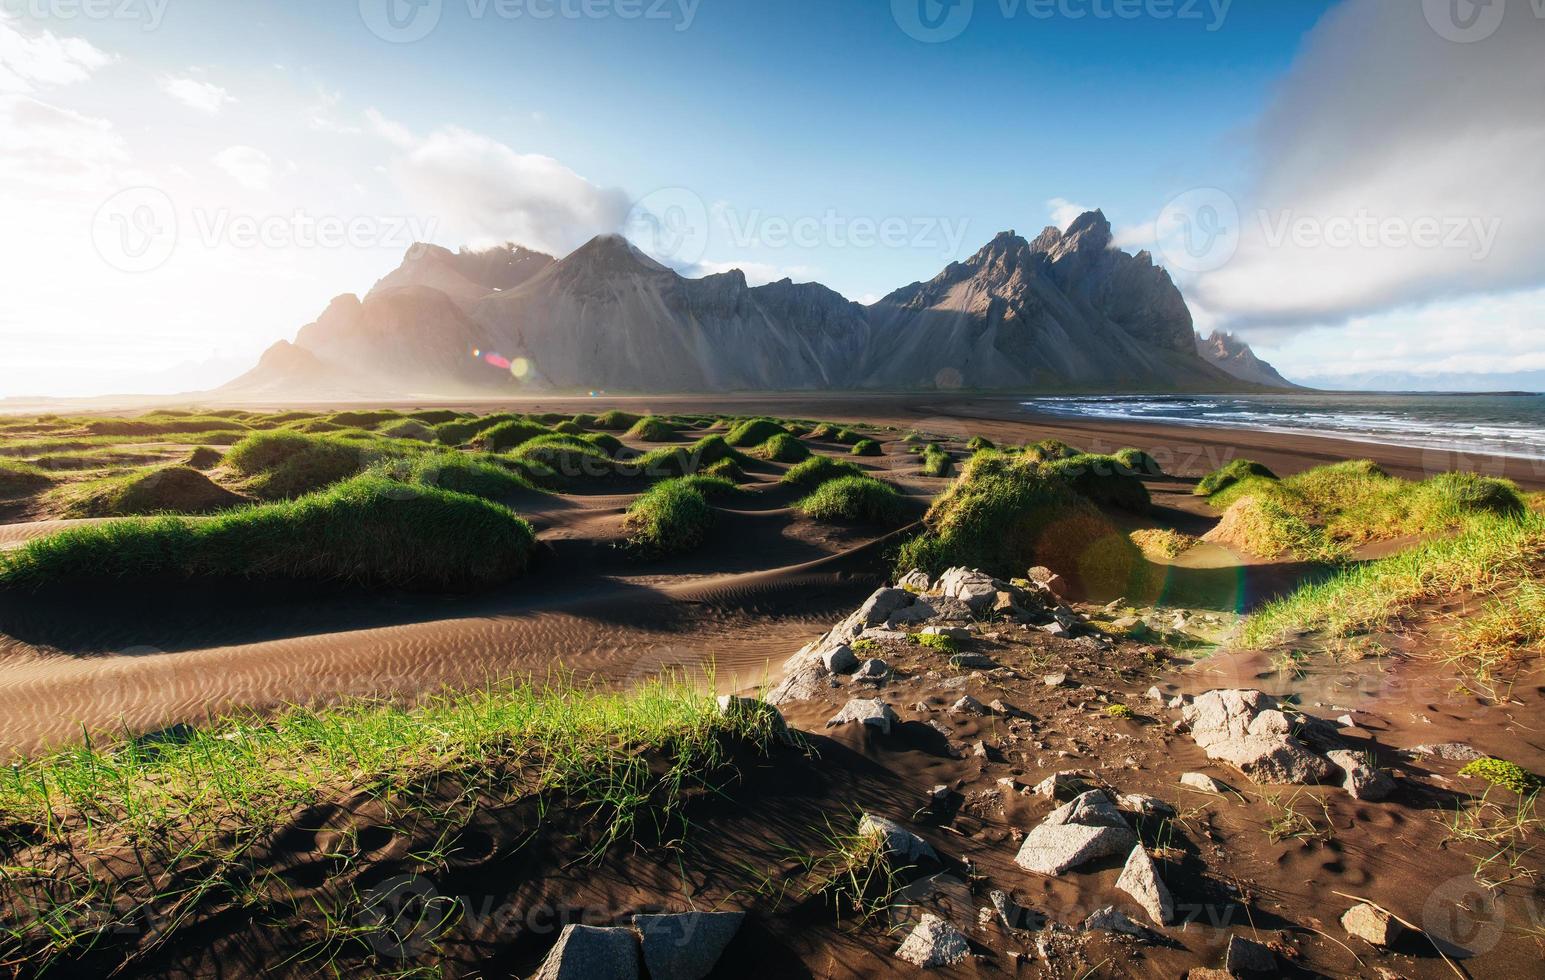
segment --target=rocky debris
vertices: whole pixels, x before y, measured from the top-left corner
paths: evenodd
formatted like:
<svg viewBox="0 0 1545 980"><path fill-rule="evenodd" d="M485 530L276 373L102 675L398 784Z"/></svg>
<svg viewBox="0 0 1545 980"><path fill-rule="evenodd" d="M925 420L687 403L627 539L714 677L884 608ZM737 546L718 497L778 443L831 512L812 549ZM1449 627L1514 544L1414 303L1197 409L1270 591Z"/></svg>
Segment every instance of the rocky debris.
<svg viewBox="0 0 1545 980"><path fill-rule="evenodd" d="M944 596L962 601L975 616L982 617L991 612L1001 585L991 576L978 570L957 567L946 570L941 576L935 588Z"/></svg>
<svg viewBox="0 0 1545 980"><path fill-rule="evenodd" d="M1350 936L1361 939L1375 946L1387 948L1393 945L1404 931L1404 927L1389 913L1368 903L1359 903L1341 916L1341 925Z"/></svg>
<svg viewBox="0 0 1545 980"><path fill-rule="evenodd" d="M989 901L1001 924L1011 932L1020 932L1034 927L1033 919L1037 917L1033 911L1019 904L1012 895L1002 890L993 890L989 895Z"/></svg>
<svg viewBox="0 0 1545 980"><path fill-rule="evenodd" d="M919 631L924 635L930 635L941 636L958 641L971 639L973 632L969 627L929 626Z"/></svg>
<svg viewBox="0 0 1545 980"><path fill-rule="evenodd" d="M931 913L925 913L918 924L897 949L896 956L916 967L924 969L956 965L966 959L970 951L969 944L965 936L947 921Z"/></svg>
<svg viewBox="0 0 1545 980"><path fill-rule="evenodd" d="M1120 813L1102 791L1095 790L1083 794L1051 813L1027 835L1015 859L1021 867L1037 873L1054 876L1093 860L1129 851L1137 842L1136 836Z"/></svg>
<svg viewBox="0 0 1545 980"><path fill-rule="evenodd" d="M983 704L976 698L968 694L963 696L951 706L951 712L961 714L981 714L985 711Z"/></svg>
<svg viewBox="0 0 1545 980"><path fill-rule="evenodd" d="M1028 569L1027 576L1029 581L1060 598L1066 598L1069 593L1068 585L1062 577L1050 569L1043 566L1038 566Z"/></svg>
<svg viewBox="0 0 1545 980"><path fill-rule="evenodd" d="M903 630L894 630L876 627L864 629L859 638L860 640L883 641L905 641L909 635Z"/></svg>
<svg viewBox="0 0 1545 980"><path fill-rule="evenodd" d="M1156 924L1163 926L1171 924L1174 918L1173 900L1169 891L1158 874L1157 867L1140 842L1133 848L1116 883L1116 888L1130 895L1147 913Z"/></svg>
<svg viewBox="0 0 1545 980"><path fill-rule="evenodd" d="M1329 761L1344 773L1343 789L1355 799L1372 802L1382 801L1392 793L1396 786L1394 779L1387 771L1369 765L1363 756L1350 750L1334 750L1326 754Z"/></svg>
<svg viewBox="0 0 1545 980"><path fill-rule="evenodd" d="M1467 762L1485 758L1484 754L1464 743L1449 742L1445 743L1419 745L1404 751L1407 755L1415 757L1435 757L1446 761Z"/></svg>
<svg viewBox="0 0 1545 980"><path fill-rule="evenodd" d="M1181 775L1179 782L1183 785L1205 792L1222 795L1231 792L1231 787L1203 773L1189 772Z"/></svg>
<svg viewBox="0 0 1545 980"><path fill-rule="evenodd" d="M1176 808L1167 802L1156 797L1140 794L1121 794L1117 800L1118 806L1141 816L1151 818L1168 818L1176 815Z"/></svg>
<svg viewBox="0 0 1545 980"><path fill-rule="evenodd" d="M1049 674L1043 676L1043 682L1046 687L1060 687L1066 685L1068 680L1068 676L1066 672L1061 672L1057 673Z"/></svg>
<svg viewBox="0 0 1545 980"><path fill-rule="evenodd" d="M951 655L949 659L950 666L957 669L981 669L994 667L995 663L991 658L985 655L976 653L962 653Z"/></svg>
<svg viewBox="0 0 1545 980"><path fill-rule="evenodd" d="M930 806L936 807L945 805L949 800L952 795L952 791L948 785L942 784L937 784L929 790L929 796Z"/></svg>
<svg viewBox="0 0 1545 980"><path fill-rule="evenodd" d="M792 666L786 666L787 673L781 681L767 692L765 699L769 704L778 705L814 699L826 690L839 686L820 659L806 659Z"/></svg>
<svg viewBox="0 0 1545 980"><path fill-rule="evenodd" d="M688 913L632 916L632 924L640 936L644 963L649 977L676 980L702 980L711 974L725 950L737 934L744 920L744 912L686 912Z"/></svg>
<svg viewBox="0 0 1545 980"><path fill-rule="evenodd" d="M1327 760L1316 754L1295 737L1293 724L1277 706L1276 699L1258 690L1217 690L1201 695L1182 709L1182 719L1189 728L1192 737L1210 758L1231 764L1257 782L1281 784L1304 784L1326 782L1334 769Z"/></svg>
<svg viewBox="0 0 1545 980"><path fill-rule="evenodd" d="M556 944L545 959L533 980L634 980L639 977L639 940L631 929L619 927L598 927L576 924L564 926Z"/></svg>
<svg viewBox="0 0 1545 980"><path fill-rule="evenodd" d="M1107 906L1091 914L1083 923L1083 928L1087 931L1102 931L1140 937L1147 936L1147 930L1114 906Z"/></svg>
<svg viewBox="0 0 1545 980"><path fill-rule="evenodd" d="M1070 630L1060 622L1053 622L1037 627L1040 631L1049 635L1059 637L1067 636Z"/></svg>
<svg viewBox="0 0 1545 980"><path fill-rule="evenodd" d="M1151 686L1144 695L1146 699L1157 704L1164 704L1166 699L1162 691L1156 686Z"/></svg>
<svg viewBox="0 0 1545 980"><path fill-rule="evenodd" d="M897 581L897 587L918 594L929 592L931 588L931 582L927 573L919 569L911 569Z"/></svg>
<svg viewBox="0 0 1545 980"><path fill-rule="evenodd" d="M872 658L866 660L860 665L855 673L856 678L862 680L882 680L891 675L891 668L883 659Z"/></svg>
<svg viewBox="0 0 1545 980"><path fill-rule="evenodd" d="M858 832L862 836L875 836L881 838L884 851L892 860L913 863L922 859L937 860L937 854L928 843L916 834L892 820L865 813L859 822Z"/></svg>
<svg viewBox="0 0 1545 980"><path fill-rule="evenodd" d="M987 706L994 715L1011 718L1025 717L1025 713L1015 706L1000 699L995 699Z"/></svg>
<svg viewBox="0 0 1545 980"><path fill-rule="evenodd" d="M756 699L731 695L724 695L717 698L717 709L720 716L730 718L748 716L761 721L764 716L775 738L787 745L795 745L795 740L781 712L770 703Z"/></svg>
<svg viewBox="0 0 1545 980"><path fill-rule="evenodd" d="M854 722L877 729L883 734L888 735L899 718L891 707L879 699L852 699L847 702L837 715L825 723L828 728L843 724Z"/></svg>
<svg viewBox="0 0 1545 980"><path fill-rule="evenodd" d="M847 674L859 668L859 660L850 646L844 642L828 649L821 654L822 663L828 672L835 674Z"/></svg>
<svg viewBox="0 0 1545 980"><path fill-rule="evenodd" d="M1033 792L1037 795L1050 799L1069 799L1080 795L1092 789L1097 779L1093 771L1086 769L1077 769L1058 772L1044 779L1034 787Z"/></svg>
<svg viewBox="0 0 1545 980"><path fill-rule="evenodd" d="M1264 945L1233 934L1230 938L1225 957L1225 967L1228 973L1236 977L1277 972L1275 954Z"/></svg>

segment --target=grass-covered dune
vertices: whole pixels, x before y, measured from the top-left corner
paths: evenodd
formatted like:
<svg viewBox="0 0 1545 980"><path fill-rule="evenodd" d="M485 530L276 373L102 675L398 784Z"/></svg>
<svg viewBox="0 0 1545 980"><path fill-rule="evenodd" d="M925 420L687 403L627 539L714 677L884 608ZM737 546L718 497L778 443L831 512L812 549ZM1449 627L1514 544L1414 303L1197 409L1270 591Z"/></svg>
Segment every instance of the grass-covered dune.
<svg viewBox="0 0 1545 980"><path fill-rule="evenodd" d="M246 490L259 497L270 500L301 496L355 475L372 463L372 444L348 440L336 436L286 431L256 433L241 440L226 454L225 463L236 473L247 478Z"/></svg>
<svg viewBox="0 0 1545 980"><path fill-rule="evenodd" d="M949 475L952 467L952 460L949 454L936 444L930 443L923 448L921 455L922 463L922 471L925 475L935 477L943 477Z"/></svg>
<svg viewBox="0 0 1545 980"><path fill-rule="evenodd" d="M1138 512L1146 511L1151 505L1150 495L1136 472L1118 457L1109 455L1082 454L1044 464L1047 471L1066 481L1081 495L1098 504Z"/></svg>
<svg viewBox="0 0 1545 980"><path fill-rule="evenodd" d="M53 482L48 472L33 464L21 463L0 458L0 499L25 496L47 489Z"/></svg>
<svg viewBox="0 0 1545 980"><path fill-rule="evenodd" d="M795 504L796 509L819 520L853 521L885 525L895 525L905 517L907 503L894 487L868 476L844 476L823 482L811 493Z"/></svg>
<svg viewBox="0 0 1545 980"><path fill-rule="evenodd" d="M630 547L643 556L654 557L681 553L693 550L703 544L714 522L714 513L700 485L688 478L667 480L653 486L630 505L624 521Z"/></svg>
<svg viewBox="0 0 1545 980"><path fill-rule="evenodd" d="M170 466L136 471L124 475L91 481L61 490L62 512L69 517L110 517L167 513L188 514L211 513L250 503L250 499L221 487L197 469L185 466Z"/></svg>
<svg viewBox="0 0 1545 980"><path fill-rule="evenodd" d="M206 519L171 517L128 519L74 529L31 541L14 551L0 554L0 588L30 590L91 584L163 584L221 581L331 582L432 591L463 591L505 582L525 571L535 545L531 527L508 509L481 499L428 486L406 484L371 473L295 501L244 508Z"/></svg>
<svg viewBox="0 0 1545 980"><path fill-rule="evenodd" d="M640 419L627 430L627 437L647 442L657 442L668 441L674 437L677 428L666 419L655 416L649 416Z"/></svg>
<svg viewBox="0 0 1545 980"><path fill-rule="evenodd" d="M787 431L776 422L765 418L756 418L742 421L734 425L725 437L726 442L732 447L741 448L759 446L778 435L788 435Z"/></svg>
<svg viewBox="0 0 1545 980"><path fill-rule="evenodd" d="M824 482L845 477L861 477L866 475L863 468L854 463L817 454L788 469L780 479L781 484L805 488L812 488Z"/></svg>
<svg viewBox="0 0 1545 980"><path fill-rule="evenodd" d="M810 458L811 450L795 436L785 432L780 432L767 440L753 450L752 454L760 458L774 462L797 463Z"/></svg>

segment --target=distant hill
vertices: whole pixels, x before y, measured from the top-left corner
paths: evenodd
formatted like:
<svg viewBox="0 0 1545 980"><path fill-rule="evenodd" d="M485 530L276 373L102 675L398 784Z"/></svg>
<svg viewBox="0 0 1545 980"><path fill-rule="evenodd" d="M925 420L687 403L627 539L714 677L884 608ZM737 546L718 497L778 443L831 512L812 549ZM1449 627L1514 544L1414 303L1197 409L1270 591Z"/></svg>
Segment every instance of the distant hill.
<svg viewBox="0 0 1545 980"><path fill-rule="evenodd" d="M1199 354L1189 309L1168 275L1146 252L1132 256L1113 247L1109 222L1097 211L1080 216L1065 232L1048 227L1033 241L1003 232L965 262L953 263L932 280L901 288L866 308L819 284L782 281L751 288L740 270L690 280L660 264L617 235L599 236L561 260L512 245L487 250L454 252L431 245L413 245L401 266L380 280L364 298L341 295L291 342L276 343L253 369L222 388L221 393L306 396L480 395L603 389L614 393L824 389L1227 390L1288 384L1271 371L1266 381L1238 377Z"/></svg>
<svg viewBox="0 0 1545 980"><path fill-rule="evenodd" d="M1204 339L1199 332L1195 334L1196 349L1201 357L1234 377L1243 381L1268 387L1293 388L1297 386L1288 381L1270 364L1257 356L1247 343L1226 332L1214 331L1210 336Z"/></svg>

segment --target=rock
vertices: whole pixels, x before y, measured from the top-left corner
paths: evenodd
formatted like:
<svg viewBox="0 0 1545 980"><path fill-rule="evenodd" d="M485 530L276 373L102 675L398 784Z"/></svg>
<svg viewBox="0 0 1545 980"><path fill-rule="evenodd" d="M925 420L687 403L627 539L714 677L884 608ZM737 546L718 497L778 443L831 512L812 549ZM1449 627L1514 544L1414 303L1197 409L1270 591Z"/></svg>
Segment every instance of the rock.
<svg viewBox="0 0 1545 980"><path fill-rule="evenodd" d="M1065 685L1069 677L1065 672L1043 675L1043 682L1046 687L1060 687Z"/></svg>
<svg viewBox="0 0 1545 980"><path fill-rule="evenodd" d="M1136 842L1136 835L1127 827L1087 826L1075 824L1050 825L1042 824L1029 831L1015 859L1016 863L1027 870L1043 875L1056 876L1093 860L1127 852Z"/></svg>
<svg viewBox="0 0 1545 980"><path fill-rule="evenodd" d="M1071 801L1055 809L1044 818L1043 824L1054 825L1079 824L1089 826L1128 827L1125 819L1103 790L1093 789L1080 794Z"/></svg>
<svg viewBox="0 0 1545 980"><path fill-rule="evenodd" d="M953 640L969 640L973 635L973 631L966 627L932 626L928 626L919 631L924 635L934 635L946 637Z"/></svg>
<svg viewBox="0 0 1545 980"><path fill-rule="evenodd" d="M1117 800L1118 806L1145 817L1156 818L1164 818L1176 816L1176 810L1174 806L1159 798L1142 794L1123 794Z"/></svg>
<svg viewBox="0 0 1545 980"><path fill-rule="evenodd" d="M1088 791L1097 778L1091 770L1080 769L1059 772L1047 777L1034 787L1033 792L1037 795L1050 799L1066 799L1080 795Z"/></svg>
<svg viewBox="0 0 1545 980"><path fill-rule="evenodd" d="M877 641L905 641L909 635L903 630L894 630L878 627L866 628L860 635L859 639Z"/></svg>
<svg viewBox="0 0 1545 980"><path fill-rule="evenodd" d="M1111 905L1093 912L1084 922L1083 927L1086 931L1103 931L1141 937L1147 935L1145 928L1132 920L1124 913Z"/></svg>
<svg viewBox="0 0 1545 980"><path fill-rule="evenodd" d="M1061 637L1067 635L1069 631L1063 624L1055 622L1037 627L1040 631L1049 635Z"/></svg>
<svg viewBox="0 0 1545 980"><path fill-rule="evenodd" d="M795 740L781 712L773 705L757 699L730 695L724 695L717 698L717 709L720 716L728 718L749 717L764 722L775 738L787 745L795 745Z"/></svg>
<svg viewBox="0 0 1545 980"><path fill-rule="evenodd" d="M1052 615L1056 623L1071 631L1081 624L1082 620L1073 610L1065 606L1059 606L1052 610Z"/></svg>
<svg viewBox="0 0 1545 980"><path fill-rule="evenodd" d="M942 784L937 784L930 789L929 794L930 804L937 806L945 804L949 801L952 793L948 785Z"/></svg>
<svg viewBox="0 0 1545 980"><path fill-rule="evenodd" d="M1018 717L1023 716L1023 712L1013 705L996 698L987 706L994 715L1005 717Z"/></svg>
<svg viewBox="0 0 1545 980"><path fill-rule="evenodd" d="M989 894L989 900L1000 922L1012 933L1033 928L1032 911L1022 906L1007 891L995 890Z"/></svg>
<svg viewBox="0 0 1545 980"><path fill-rule="evenodd" d="M1230 937L1224 966L1230 975L1237 976L1259 973L1276 973L1276 955L1267 947L1259 943L1235 935Z"/></svg>
<svg viewBox="0 0 1545 980"><path fill-rule="evenodd" d="M931 582L927 573L919 569L911 569L897 581L897 587L913 593L927 593L931 587Z"/></svg>
<svg viewBox="0 0 1545 980"><path fill-rule="evenodd" d="M948 569L940 578L936 587L945 597L957 599L965 604L974 616L982 617L991 612L999 590L996 580L982 571L959 567Z"/></svg>
<svg viewBox="0 0 1545 980"><path fill-rule="evenodd" d="M1145 694L1145 698L1150 701L1160 704L1165 703L1165 698L1163 692L1156 686L1151 686Z"/></svg>
<svg viewBox="0 0 1545 980"><path fill-rule="evenodd" d="M992 750L985 741L978 741L973 744L972 751L973 757L984 759L991 759Z"/></svg>
<svg viewBox="0 0 1545 980"><path fill-rule="evenodd" d="M1449 742L1445 743L1419 745L1405 751L1408 755L1420 757L1434 757L1447 761L1467 762L1485 758L1484 754L1463 743Z"/></svg>
<svg viewBox="0 0 1545 980"><path fill-rule="evenodd" d="M916 600L912 594L903 589L889 588L881 588L871 595L859 608L854 615L862 629L881 625L900 609L913 604Z"/></svg>
<svg viewBox="0 0 1545 980"><path fill-rule="evenodd" d="M860 724L878 729L883 734L890 734L892 727L899 719L893 709L883 701L876 699L852 699L831 719L825 724L828 728L847 723L856 722Z"/></svg>
<svg viewBox="0 0 1545 980"><path fill-rule="evenodd" d="M855 677L861 680L881 680L889 676L891 672L889 665L882 659L872 658L864 661L855 673Z"/></svg>
<svg viewBox="0 0 1545 980"><path fill-rule="evenodd" d="M823 664L828 671L834 674L845 674L857 669L859 665L859 660L851 647L846 644L839 644L826 650L821 656Z"/></svg>
<svg viewBox="0 0 1545 980"><path fill-rule="evenodd" d="M1341 918L1341 925L1350 936L1361 939L1375 946L1387 948L1393 945L1404 931L1404 927L1388 913L1368 903L1361 903L1348 910Z"/></svg>
<svg viewBox="0 0 1545 980"><path fill-rule="evenodd" d="M1043 566L1037 566L1029 569L1026 576L1032 582L1060 598L1066 598L1069 592L1068 585L1062 577L1050 569Z"/></svg>
<svg viewBox="0 0 1545 980"><path fill-rule="evenodd" d="M1206 792L1223 795L1231 791L1230 787L1205 774L1193 772L1189 772L1181 775L1179 782L1183 785Z"/></svg>
<svg viewBox="0 0 1545 980"><path fill-rule="evenodd" d="M1159 876L1156 866L1140 842L1131 852L1116 883L1116 888L1130 895L1147 913L1156 924L1163 926L1171 924L1174 918L1173 900L1169 891Z"/></svg>
<svg viewBox="0 0 1545 980"><path fill-rule="evenodd" d="M1246 690L1220 690L1204 693L1182 709L1182 720L1188 725L1192 737L1210 758L1231 764L1257 782L1285 784L1319 783L1328 780L1333 770L1329 762L1312 751L1291 734L1293 725L1286 715L1276 708L1276 700L1260 691Z"/></svg>
<svg viewBox="0 0 1545 980"><path fill-rule="evenodd" d="M882 839L884 851L891 859L911 863L924 859L937 860L937 854L931 846L919 836L894 821L865 813L859 822L858 832L862 836L876 836Z"/></svg>
<svg viewBox="0 0 1545 980"><path fill-rule="evenodd" d="M951 711L955 713L968 714L980 714L984 712L984 707L980 701L970 695L964 695L952 706Z"/></svg>
<svg viewBox="0 0 1545 980"><path fill-rule="evenodd" d="M702 980L710 975L725 950L738 932L744 920L744 912L689 912L677 914L634 915L631 922L641 937L643 959L648 975L653 978L670 978L674 980Z"/></svg>
<svg viewBox="0 0 1545 980"><path fill-rule="evenodd" d="M924 969L955 965L965 960L970 952L969 944L964 935L947 921L931 913L924 913L919 923L906 938L896 952L896 956L916 967Z"/></svg>
<svg viewBox="0 0 1545 980"><path fill-rule="evenodd" d="M1355 799L1376 802L1386 799L1394 790L1396 786L1394 779L1388 772L1368 765L1362 756L1350 750L1334 750L1326 754L1329 761L1344 773L1343 789Z"/></svg>
<svg viewBox="0 0 1545 980"><path fill-rule="evenodd" d="M765 698L768 704L777 705L814 699L837 684L820 660L805 661L794 668L776 685L766 693Z"/></svg>
<svg viewBox="0 0 1545 980"><path fill-rule="evenodd" d="M1178 695L1167 702L1167 706L1171 709L1182 709L1188 703L1184 695Z"/></svg>
<svg viewBox="0 0 1545 980"><path fill-rule="evenodd" d="M896 629L903 626L926 621L937 615L937 610L927 599L919 597L911 604L896 610L885 620L885 626L890 629Z"/></svg>
<svg viewBox="0 0 1545 980"><path fill-rule="evenodd" d="M634 980L639 977L639 940L631 929L619 927L607 928L571 924L564 927L556 944L544 960L533 980Z"/></svg>

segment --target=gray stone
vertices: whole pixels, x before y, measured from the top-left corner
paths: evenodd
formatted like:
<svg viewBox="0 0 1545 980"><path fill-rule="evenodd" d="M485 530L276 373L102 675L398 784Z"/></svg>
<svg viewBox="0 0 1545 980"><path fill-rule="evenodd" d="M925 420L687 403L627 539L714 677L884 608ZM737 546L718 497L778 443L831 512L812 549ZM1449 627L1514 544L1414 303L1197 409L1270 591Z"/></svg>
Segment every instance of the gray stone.
<svg viewBox="0 0 1545 980"><path fill-rule="evenodd" d="M859 666L859 660L850 646L846 644L839 644L828 649L821 654L821 660L827 671L836 674L843 674L851 672Z"/></svg>
<svg viewBox="0 0 1545 980"><path fill-rule="evenodd" d="M1029 831L1015 859L1016 863L1027 870L1044 875L1056 876L1093 860L1121 854L1130 850L1137 842L1136 836L1128 827L1090 826L1075 824L1042 824Z"/></svg>
<svg viewBox="0 0 1545 980"><path fill-rule="evenodd" d="M976 669L991 668L995 666L995 662L988 656L977 653L960 653L949 656L949 662L952 667L959 669Z"/></svg>
<svg viewBox="0 0 1545 980"><path fill-rule="evenodd" d="M1396 786L1394 779L1387 771L1368 765L1363 756L1349 750L1334 750L1326 754L1329 761L1344 773L1343 789L1355 799L1372 802L1382 801L1392 793Z"/></svg>
<svg viewBox="0 0 1545 980"><path fill-rule="evenodd" d="M738 932L744 919L744 912L690 912L678 914L635 915L631 922L641 936L643 960L650 978L669 978L673 980L702 980L711 974L723 953Z"/></svg>
<svg viewBox="0 0 1545 980"><path fill-rule="evenodd" d="M913 604L915 597L904 589L882 588L874 593L862 604L854 615L861 628L878 626L884 623L899 609Z"/></svg>
<svg viewBox="0 0 1545 980"><path fill-rule="evenodd" d="M955 713L968 714L980 714L984 712L984 707L979 700L970 695L964 695L951 707L951 711Z"/></svg>
<svg viewBox="0 0 1545 980"><path fill-rule="evenodd" d="M932 913L924 913L919 923L906 938L896 952L896 956L916 967L924 969L956 965L965 960L970 952L969 943L963 934L947 921Z"/></svg>
<svg viewBox="0 0 1545 980"><path fill-rule="evenodd" d="M1048 687L1059 687L1063 686L1067 683L1068 675L1065 672L1043 675L1043 684Z"/></svg>
<svg viewBox="0 0 1545 980"><path fill-rule="evenodd" d="M916 834L892 820L870 814L864 814L859 823L858 831L861 836L875 836L881 838L885 852L891 859L912 863L924 859L937 860L937 854L928 843Z"/></svg>
<svg viewBox="0 0 1545 980"><path fill-rule="evenodd" d="M1083 926L1086 931L1102 931L1141 937L1147 935L1147 930L1114 906L1107 906L1091 914L1084 922Z"/></svg>
<svg viewBox="0 0 1545 980"><path fill-rule="evenodd" d="M1169 891L1159 876L1154 862L1140 842L1131 852L1116 883L1116 888L1130 895L1147 913L1156 924L1163 926L1171 924L1174 918L1173 900Z"/></svg>
<svg viewBox="0 0 1545 980"><path fill-rule="evenodd" d="M1164 818L1176 816L1176 808L1167 802L1156 797L1140 794L1122 794L1117 801L1119 806L1144 817L1157 818Z"/></svg>
<svg viewBox="0 0 1545 980"><path fill-rule="evenodd" d="M924 635L933 635L942 636L954 640L967 640L973 637L973 631L967 627L935 626L928 626L919 631Z"/></svg>
<svg viewBox="0 0 1545 980"><path fill-rule="evenodd" d="M1406 751L1409 755L1421 757L1434 757L1447 761L1467 762L1485 758L1484 754L1464 743L1449 742L1445 743L1419 745Z"/></svg>
<svg viewBox="0 0 1545 980"><path fill-rule="evenodd" d="M866 628L860 635L859 639L878 641L902 641L908 639L908 634L901 630L894 630L878 627Z"/></svg>
<svg viewBox="0 0 1545 980"><path fill-rule="evenodd" d="M837 685L831 674L820 660L808 660L791 669L782 680L767 692L765 699L769 704L778 705L814 699Z"/></svg>
<svg viewBox="0 0 1545 980"><path fill-rule="evenodd" d="M899 718L891 707L879 699L854 699L847 702L835 717L825 723L828 728L847 723L857 723L878 729L882 734L889 734Z"/></svg>
<svg viewBox="0 0 1545 980"><path fill-rule="evenodd" d="M639 977L639 940L631 929L618 927L608 928L572 924L564 927L557 942L535 975L534 980L634 980Z"/></svg>
<svg viewBox="0 0 1545 980"><path fill-rule="evenodd" d="M1229 974L1236 976L1255 974L1276 973L1276 956L1268 947L1236 935L1230 937L1224 965Z"/></svg>
<svg viewBox="0 0 1545 980"><path fill-rule="evenodd" d="M864 661L855 673L855 677L862 680L882 680L890 675L891 669L883 659L872 658Z"/></svg>
<svg viewBox="0 0 1545 980"><path fill-rule="evenodd" d="M945 597L956 599L964 603L974 616L984 616L992 610L999 590L997 581L982 571L958 567L947 570L938 581L937 588Z"/></svg>
<svg viewBox="0 0 1545 980"><path fill-rule="evenodd" d="M1027 577L1030 581L1060 598L1066 596L1069 591L1066 581L1059 575L1050 569L1043 566L1035 566L1028 570Z"/></svg>
<svg viewBox="0 0 1545 980"><path fill-rule="evenodd" d="M919 597L911 604L894 611L885 621L887 628L895 629L907 625L926 621L934 617L938 611L926 598Z"/></svg>
<svg viewBox="0 0 1545 980"><path fill-rule="evenodd" d="M1037 795L1050 799L1066 799L1088 792L1096 778L1092 770L1080 769L1059 772L1047 777L1034 787L1033 792Z"/></svg>
<svg viewBox="0 0 1545 980"><path fill-rule="evenodd" d="M1333 772L1332 766L1291 734L1294 728L1292 721L1278 709L1276 700L1260 691L1246 690L1221 690L1204 693L1182 709L1182 720L1189 728L1192 737L1210 758L1229 763L1257 782L1285 784L1319 783L1327 780Z"/></svg>
<svg viewBox="0 0 1545 980"><path fill-rule="evenodd" d="M1163 693L1157 686L1151 686L1144 695L1146 699L1159 704L1163 704L1165 700Z"/></svg>
<svg viewBox="0 0 1545 980"><path fill-rule="evenodd" d="M1038 627L1040 631L1049 635L1061 637L1068 635L1069 629L1059 622L1054 622Z"/></svg>
<svg viewBox="0 0 1545 980"><path fill-rule="evenodd" d="M1202 773L1189 772L1181 775L1179 782L1183 785L1202 791L1221 795L1230 792L1231 788L1210 776Z"/></svg>
<svg viewBox="0 0 1545 980"><path fill-rule="evenodd" d="M1043 825L1055 825L1078 824L1088 826L1105 826L1123 828L1128 826L1125 819L1109 798L1102 790L1094 789L1082 793L1071 801L1055 809L1044 818Z"/></svg>
<svg viewBox="0 0 1545 980"><path fill-rule="evenodd" d="M919 569L911 569L897 581L897 587L916 593L927 593L931 587L931 582L927 573Z"/></svg>
<svg viewBox="0 0 1545 980"><path fill-rule="evenodd" d="M988 706L993 714L1003 717L1018 717L1025 714L1015 706L1000 699L995 699Z"/></svg>
<svg viewBox="0 0 1545 980"><path fill-rule="evenodd" d="M1350 936L1361 939L1375 946L1387 948L1397 942L1405 928L1387 912L1367 903L1361 903L1348 910L1341 918L1341 925Z"/></svg>
<svg viewBox="0 0 1545 980"><path fill-rule="evenodd" d="M1032 912L1017 902L1012 895L1002 890L993 890L988 896L993 909L1002 925L1013 933L1032 928Z"/></svg>

